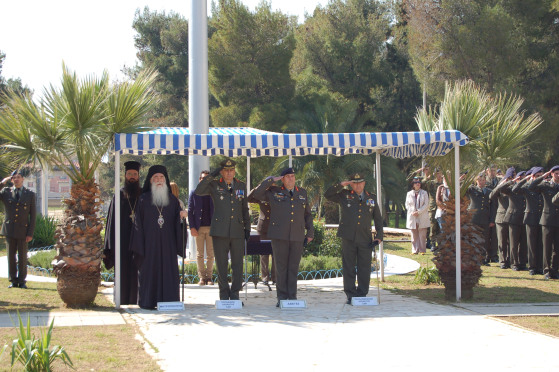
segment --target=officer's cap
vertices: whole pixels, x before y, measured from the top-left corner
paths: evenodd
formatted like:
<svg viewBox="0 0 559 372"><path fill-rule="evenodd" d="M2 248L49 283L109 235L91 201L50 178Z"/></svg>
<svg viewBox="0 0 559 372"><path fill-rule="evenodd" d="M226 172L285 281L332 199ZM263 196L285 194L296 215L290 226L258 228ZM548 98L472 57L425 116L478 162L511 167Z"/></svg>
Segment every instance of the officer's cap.
<svg viewBox="0 0 559 372"><path fill-rule="evenodd" d="M222 168L223 169L235 169L236 162L235 161L230 159L226 159L220 163L220 165Z"/></svg>
<svg viewBox="0 0 559 372"><path fill-rule="evenodd" d="M292 169L294 168L289 167L285 169L280 173L281 177L282 177L289 174L295 174L294 170Z"/></svg>
<svg viewBox="0 0 559 372"><path fill-rule="evenodd" d="M349 181L356 183L365 181L364 177L362 173L357 172L352 174L351 174L349 178Z"/></svg>

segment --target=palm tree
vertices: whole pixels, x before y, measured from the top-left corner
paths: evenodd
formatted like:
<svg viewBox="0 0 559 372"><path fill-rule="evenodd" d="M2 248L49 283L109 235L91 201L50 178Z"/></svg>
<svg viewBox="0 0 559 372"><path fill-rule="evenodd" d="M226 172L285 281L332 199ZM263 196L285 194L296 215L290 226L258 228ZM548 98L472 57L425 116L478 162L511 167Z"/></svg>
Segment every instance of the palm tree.
<svg viewBox="0 0 559 372"><path fill-rule="evenodd" d="M521 110L523 99L513 95L501 94L493 97L470 81L460 81L451 86L447 86L444 99L437 113L434 109L417 111L416 120L420 131L438 131L452 129L458 130L467 135L471 141L460 150L460 162L462 169L468 171L461 181L455 179L454 158L453 153L428 160L432 164L447 171L446 180L453 194L455 182L461 182L460 188L461 240L461 265L462 275L463 299L473 295L470 289L477 284L481 275L481 266L483 258L483 237L479 228L471 223L465 195L477 174L493 164L505 164L517 161L528 144L530 136L543 121L537 113L525 117L525 112ZM435 253L434 261L447 291L447 298L453 298L453 291L455 287L455 260L456 256L455 241L455 195L451 195L444 218L443 231L438 237L439 248Z"/></svg>
<svg viewBox="0 0 559 372"><path fill-rule="evenodd" d="M102 255L102 241L100 233L103 225L97 214L100 192L94 178L95 171L111 146L115 134L143 131L143 118L156 102L156 96L150 88L156 76L152 71L141 72L135 81L111 85L106 70L99 79L93 76L81 80L63 64L62 86L58 89L52 86L44 91L44 96L36 104L29 94L21 95L9 91L4 98L4 106L0 108L0 136L5 142L2 147L11 164L24 164L30 162L43 166L56 167L68 175L72 182L70 198L64 201L66 205L64 217L57 231L57 255L54 269L58 279L57 288L62 299L68 306L81 306L90 304L94 300L100 280L100 266Z"/></svg>

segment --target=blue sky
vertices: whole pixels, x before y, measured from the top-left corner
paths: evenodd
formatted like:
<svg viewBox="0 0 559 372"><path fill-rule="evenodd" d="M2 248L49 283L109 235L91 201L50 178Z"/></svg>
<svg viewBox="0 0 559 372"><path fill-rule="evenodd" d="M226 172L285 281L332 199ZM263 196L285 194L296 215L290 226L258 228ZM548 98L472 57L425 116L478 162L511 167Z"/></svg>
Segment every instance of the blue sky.
<svg viewBox="0 0 559 372"><path fill-rule="evenodd" d="M111 79L123 79L122 67L135 65L134 31L131 27L135 10L147 6L152 10L174 11L188 18L190 2L199 0L100 0L93 1L72 0L1 0L0 5L0 50L6 54L2 74L5 78L19 78L40 96L44 87L51 84L59 85L62 69L62 61L80 76L92 74L101 74L105 68L109 71ZM318 4L326 5L328 0L270 0L273 9L278 9L288 14L298 16L301 23L304 19L305 12L311 14ZM242 0L252 11L260 0ZM212 1L208 0L208 12Z"/></svg>

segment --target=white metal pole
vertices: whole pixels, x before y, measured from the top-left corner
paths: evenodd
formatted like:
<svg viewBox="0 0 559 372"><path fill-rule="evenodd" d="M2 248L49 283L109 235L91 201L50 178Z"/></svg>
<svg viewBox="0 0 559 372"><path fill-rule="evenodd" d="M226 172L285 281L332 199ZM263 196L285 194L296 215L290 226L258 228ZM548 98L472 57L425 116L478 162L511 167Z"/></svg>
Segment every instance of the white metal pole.
<svg viewBox="0 0 559 372"><path fill-rule="evenodd" d="M289 158L289 167L292 167L292 159L293 161L292 156L290 153Z"/></svg>
<svg viewBox="0 0 559 372"><path fill-rule="evenodd" d="M41 202L41 213L44 217L48 216L48 196L50 188L49 185L49 171L48 164L44 164L42 168L42 175L43 181L41 184L41 193L42 197Z"/></svg>
<svg viewBox="0 0 559 372"><path fill-rule="evenodd" d="M120 294L121 266L121 257L120 237L121 233L120 216L121 212L120 207L120 154L115 151L115 180L114 187L115 203L114 207L115 213L115 225L114 223L115 231L115 267L114 290L115 307L119 310L121 302Z"/></svg>
<svg viewBox="0 0 559 372"><path fill-rule="evenodd" d="M456 301L459 302L461 298L461 234L460 211L460 179L459 156L459 143L455 143L455 213L456 249Z"/></svg>
<svg viewBox="0 0 559 372"><path fill-rule="evenodd" d="M208 52L207 7L207 0L192 0L190 3L190 18L188 23L189 31L188 35L189 41L189 76L188 80L189 88L189 124L190 134L209 134L209 128L208 76ZM189 193L197 187L200 172L205 169L209 170L209 159L207 156L195 155L189 155ZM195 258L195 243L194 238L190 235L188 247L188 254L190 259Z"/></svg>
<svg viewBox="0 0 559 372"><path fill-rule="evenodd" d="M382 216L383 212L383 209L381 189L381 174L380 157L380 153L376 151L376 160L375 164L376 170L376 179L377 197L377 201ZM385 282L384 281L384 262L383 243L381 242L379 246L379 257L381 277L381 281Z"/></svg>
<svg viewBox="0 0 559 372"><path fill-rule="evenodd" d="M250 166L250 157L247 156L247 172L246 181L247 189L247 193L250 192L251 188L251 184L250 179L251 175Z"/></svg>

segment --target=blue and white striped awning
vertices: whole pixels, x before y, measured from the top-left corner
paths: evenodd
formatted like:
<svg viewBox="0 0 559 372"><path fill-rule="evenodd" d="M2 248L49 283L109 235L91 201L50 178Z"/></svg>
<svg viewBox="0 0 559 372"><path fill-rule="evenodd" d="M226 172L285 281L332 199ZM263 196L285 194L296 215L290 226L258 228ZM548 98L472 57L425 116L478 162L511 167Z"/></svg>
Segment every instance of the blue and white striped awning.
<svg viewBox="0 0 559 372"><path fill-rule="evenodd" d="M462 146L468 143L468 137L458 131L452 130L437 132L403 132L381 133L366 132L360 133L328 133L288 134L263 131L258 129L241 127L235 128L209 128L209 134L191 134L189 128L175 127L162 127L145 132L128 134L116 134L115 139L115 151L124 154L158 154L201 155L205 156L224 155L229 157L246 156L251 157L270 156L274 157L285 156L323 155L372 154L378 151L383 155L395 158L403 158L415 156L441 156L446 154L457 145Z"/></svg>

